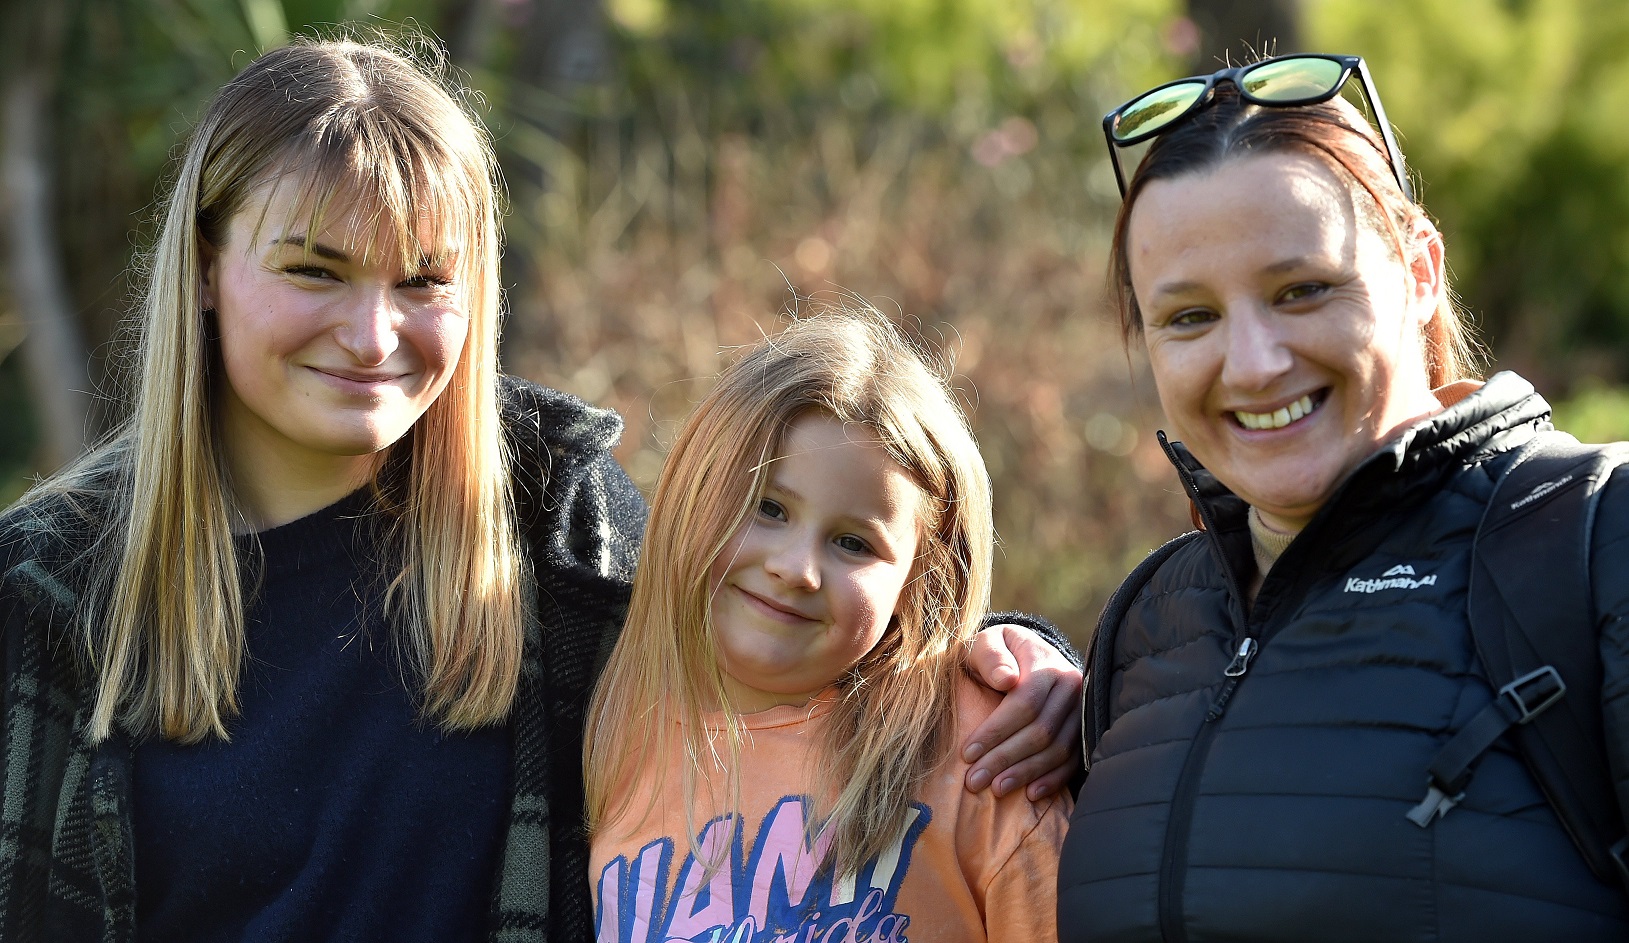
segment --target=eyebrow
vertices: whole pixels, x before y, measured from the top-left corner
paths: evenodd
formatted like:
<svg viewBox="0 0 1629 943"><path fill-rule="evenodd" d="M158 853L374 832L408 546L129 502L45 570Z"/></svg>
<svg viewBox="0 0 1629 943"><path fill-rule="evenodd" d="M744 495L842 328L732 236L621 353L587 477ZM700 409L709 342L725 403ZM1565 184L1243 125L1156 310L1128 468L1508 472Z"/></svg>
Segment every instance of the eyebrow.
<svg viewBox="0 0 1629 943"><path fill-rule="evenodd" d="M764 480L764 493L766 494L771 490L778 491L784 495L800 501L805 498L802 494L780 482L772 469L770 475Z"/></svg>
<svg viewBox="0 0 1629 943"><path fill-rule="evenodd" d="M318 256L330 260L347 263L351 261L350 255L341 250L316 241L307 246L307 237L303 235L291 235L271 240L270 245L274 246L285 245L293 245L305 249Z"/></svg>
<svg viewBox="0 0 1629 943"><path fill-rule="evenodd" d="M1279 275L1311 265L1314 257L1308 256L1297 256L1283 259L1265 266L1260 272L1269 275ZM1183 294L1205 288L1196 281L1181 280L1163 283L1155 286L1153 293L1154 296Z"/></svg>
<svg viewBox="0 0 1629 943"><path fill-rule="evenodd" d="M1297 256L1284 259L1264 267L1263 272L1269 274L1280 274L1307 266L1312 263L1312 256Z"/></svg>
<svg viewBox="0 0 1629 943"><path fill-rule="evenodd" d="M352 257L343 250L316 241L308 246L311 253L323 258L343 263L351 263ZM297 246L303 249L307 248L306 242L307 236L297 234L271 240L270 246L290 245ZM436 262L430 255L422 255L417 268L424 269L436 267Z"/></svg>
<svg viewBox="0 0 1629 943"><path fill-rule="evenodd" d="M1153 294L1157 296L1164 295L1184 294L1195 290L1200 287L1199 283L1191 281L1174 281L1160 284L1155 287Z"/></svg>

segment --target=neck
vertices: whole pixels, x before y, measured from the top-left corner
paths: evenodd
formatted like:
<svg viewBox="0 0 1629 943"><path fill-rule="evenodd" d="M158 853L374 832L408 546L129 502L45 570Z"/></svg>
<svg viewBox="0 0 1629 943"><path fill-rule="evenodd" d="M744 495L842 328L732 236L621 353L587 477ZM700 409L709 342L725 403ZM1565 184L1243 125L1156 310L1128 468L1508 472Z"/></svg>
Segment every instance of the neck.
<svg viewBox="0 0 1629 943"><path fill-rule="evenodd" d="M371 479L384 453L356 456L323 454L304 450L296 452L260 440L251 434L223 434L235 514L233 533L260 532L297 520L338 501Z"/></svg>
<svg viewBox="0 0 1629 943"><path fill-rule="evenodd" d="M1248 520L1252 541L1252 548L1257 568L1250 590L1252 601L1266 574L1311 517L1293 518L1262 512L1259 508L1251 507ZM1462 380L1431 391L1415 398L1420 414L1398 425L1397 430L1405 429L1422 419L1457 403L1481 387L1482 381Z"/></svg>

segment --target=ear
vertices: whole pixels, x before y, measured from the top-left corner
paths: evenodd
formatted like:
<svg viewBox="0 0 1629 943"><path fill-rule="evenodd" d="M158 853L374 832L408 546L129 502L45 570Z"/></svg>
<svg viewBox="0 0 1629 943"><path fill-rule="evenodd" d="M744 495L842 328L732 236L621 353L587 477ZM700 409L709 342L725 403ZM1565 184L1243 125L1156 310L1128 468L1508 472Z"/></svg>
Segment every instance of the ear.
<svg viewBox="0 0 1629 943"><path fill-rule="evenodd" d="M1413 222L1405 248L1409 279L1411 313L1422 330L1437 314L1446 289L1445 272L1445 247L1440 233L1430 220L1420 214Z"/></svg>
<svg viewBox="0 0 1629 943"><path fill-rule="evenodd" d="M204 309L213 309L217 307L217 298L221 252L200 235L198 239L197 262L199 277L198 293Z"/></svg>

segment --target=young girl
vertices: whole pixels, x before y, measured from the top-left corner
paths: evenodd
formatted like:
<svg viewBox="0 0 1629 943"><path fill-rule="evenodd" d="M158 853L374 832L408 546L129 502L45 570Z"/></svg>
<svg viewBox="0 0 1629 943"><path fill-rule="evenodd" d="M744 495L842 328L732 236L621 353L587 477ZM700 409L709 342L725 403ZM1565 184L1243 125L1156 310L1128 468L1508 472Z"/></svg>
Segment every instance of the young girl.
<svg viewBox="0 0 1629 943"><path fill-rule="evenodd" d="M586 762L597 936L600 943L673 940L746 942L1053 940L1056 862L1069 802L967 792L951 745L992 711L997 696L967 678L964 652L987 607L993 538L987 473L976 446L944 383L890 324L871 313L842 313L804 320L753 348L723 375L681 432L659 482L627 623L591 702Z"/></svg>

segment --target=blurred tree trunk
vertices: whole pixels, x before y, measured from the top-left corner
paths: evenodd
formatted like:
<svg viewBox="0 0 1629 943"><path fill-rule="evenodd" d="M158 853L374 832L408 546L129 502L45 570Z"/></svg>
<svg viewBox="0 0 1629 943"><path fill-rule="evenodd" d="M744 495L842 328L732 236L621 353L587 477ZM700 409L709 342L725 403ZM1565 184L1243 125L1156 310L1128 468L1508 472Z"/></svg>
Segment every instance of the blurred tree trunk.
<svg viewBox="0 0 1629 943"><path fill-rule="evenodd" d="M65 3L9 3L7 20L16 30L4 46L11 66L4 71L0 110L0 212L8 247L7 262L15 302L27 332L21 346L31 396L41 423L45 467L54 468L79 454L85 448L90 401L86 351L79 335L64 270L55 218L51 120L67 11Z"/></svg>
<svg viewBox="0 0 1629 943"><path fill-rule="evenodd" d="M515 63L514 78L563 99L570 99L581 88L604 81L609 75L611 63L606 18L600 0L530 0L525 34Z"/></svg>
<svg viewBox="0 0 1629 943"><path fill-rule="evenodd" d="M1225 61L1237 64L1252 50L1264 56L1303 51L1300 24L1300 0L1187 0L1188 16L1199 29L1200 43L1194 59L1199 71L1212 71Z"/></svg>
<svg viewBox="0 0 1629 943"><path fill-rule="evenodd" d="M572 146L582 134L584 113L581 104L585 93L609 80L613 71L613 51L602 0L520 0L518 14L511 5L509 19L518 21L518 34L509 71L511 110L510 119L531 125L547 136ZM534 155L500 151L516 212L525 213L540 205L539 197L557 185L542 162ZM510 249L503 260L503 283L513 291L511 298L518 311L537 293L541 274L531 253ZM533 332L550 329L534 320L529 325ZM505 332L505 347L513 338L513 332ZM484 0L465 0L480 6Z"/></svg>

